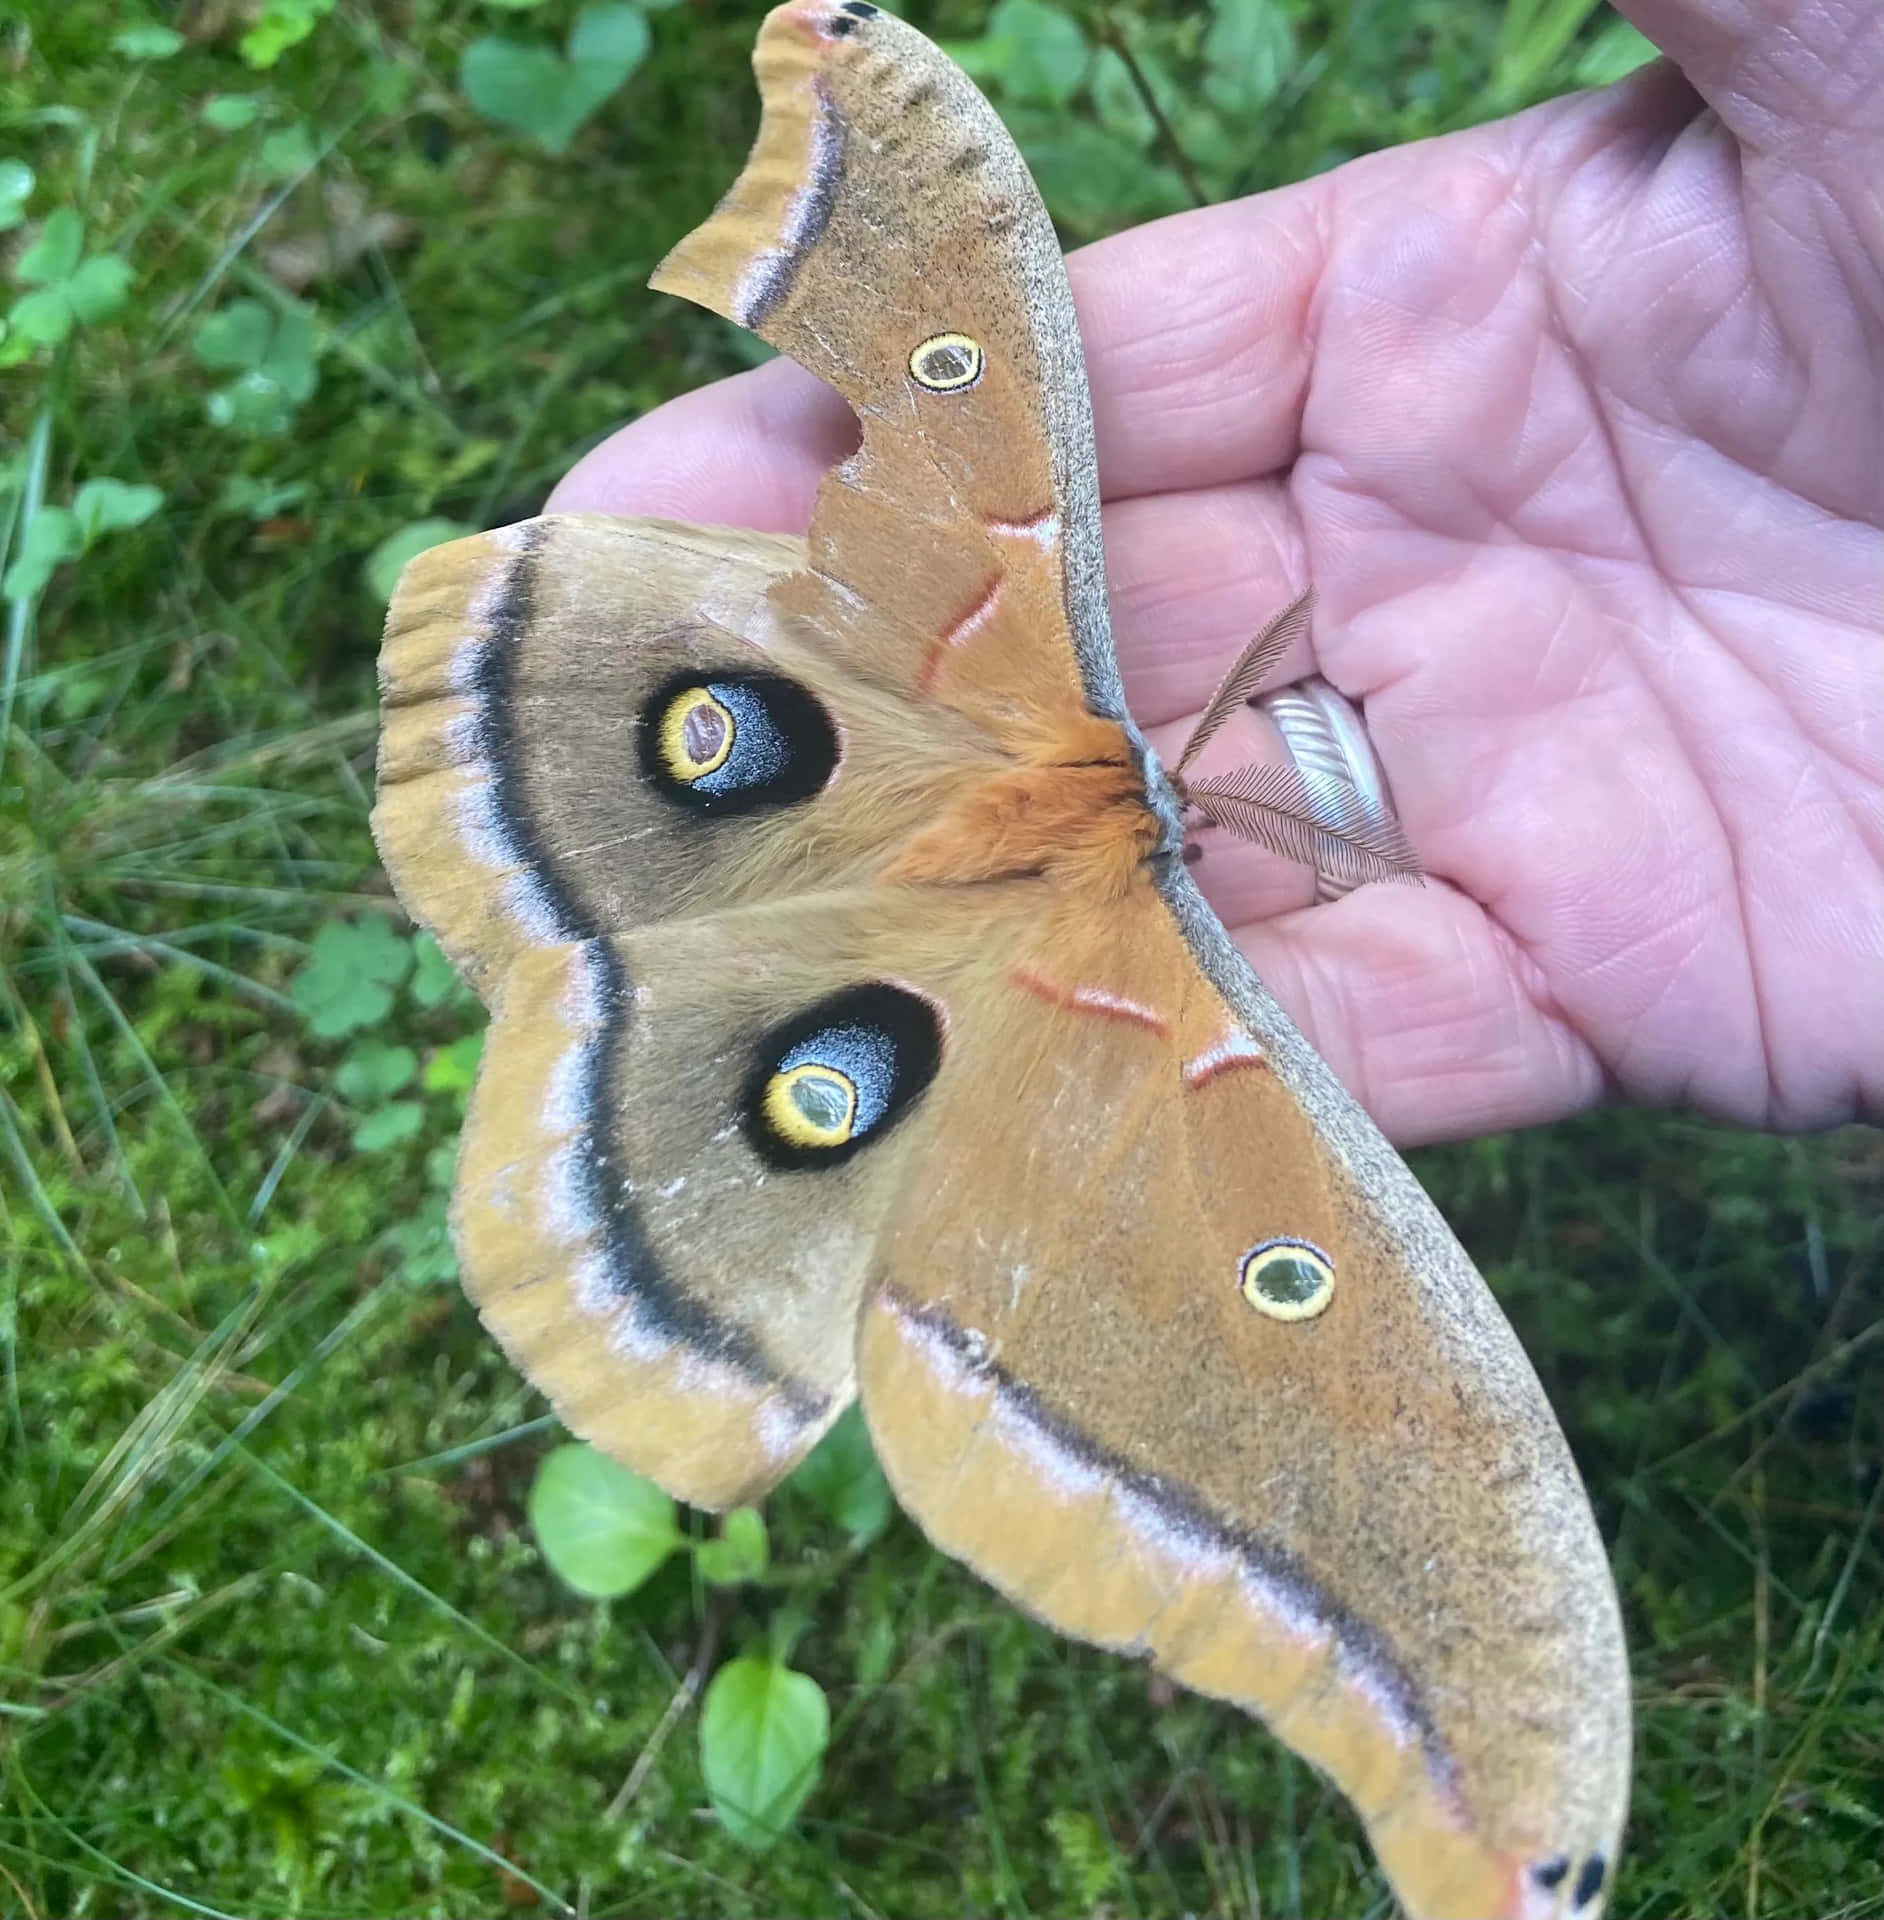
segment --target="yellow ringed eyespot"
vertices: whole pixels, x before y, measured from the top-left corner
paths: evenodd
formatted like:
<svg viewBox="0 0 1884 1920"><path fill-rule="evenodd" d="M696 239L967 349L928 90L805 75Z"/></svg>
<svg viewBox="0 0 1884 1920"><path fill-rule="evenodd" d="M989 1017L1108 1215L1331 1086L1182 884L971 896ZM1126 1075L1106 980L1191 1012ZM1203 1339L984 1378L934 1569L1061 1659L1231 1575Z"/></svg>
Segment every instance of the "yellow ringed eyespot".
<svg viewBox="0 0 1884 1920"><path fill-rule="evenodd" d="M733 750L737 729L734 713L705 686L685 688L672 697L658 725L658 743L662 761L674 779L691 784L709 775L724 764Z"/></svg>
<svg viewBox="0 0 1884 1920"><path fill-rule="evenodd" d="M1303 1321L1321 1314L1331 1302L1334 1289L1334 1267L1326 1254L1308 1242L1290 1238L1278 1238L1260 1243L1241 1259L1238 1288L1246 1302L1271 1318L1285 1322Z"/></svg>
<svg viewBox="0 0 1884 1920"><path fill-rule="evenodd" d="M981 375L985 364L984 350L979 343L965 333L945 332L927 338L912 351L908 363L911 376L919 385L932 392L947 393L960 391L974 385Z"/></svg>
<svg viewBox="0 0 1884 1920"><path fill-rule="evenodd" d="M777 1136L792 1147L813 1148L839 1146L851 1138L857 1117L858 1097L856 1085L841 1071L821 1063L809 1062L775 1072L765 1084L762 1100L765 1118Z"/></svg>

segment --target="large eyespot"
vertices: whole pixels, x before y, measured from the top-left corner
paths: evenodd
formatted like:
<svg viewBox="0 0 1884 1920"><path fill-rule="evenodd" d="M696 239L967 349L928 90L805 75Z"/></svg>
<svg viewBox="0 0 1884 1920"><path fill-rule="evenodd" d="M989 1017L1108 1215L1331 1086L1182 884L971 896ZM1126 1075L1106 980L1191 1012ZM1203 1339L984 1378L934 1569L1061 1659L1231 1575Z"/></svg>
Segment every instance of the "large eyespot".
<svg viewBox="0 0 1884 1920"><path fill-rule="evenodd" d="M979 343L963 333L946 332L927 338L912 351L908 362L911 375L919 385L932 392L952 393L971 387L981 376L985 362L984 350Z"/></svg>
<svg viewBox="0 0 1884 1920"><path fill-rule="evenodd" d="M923 996L885 982L851 987L820 1002L768 1033L760 1044L743 1103L746 1131L758 1153L781 1168L839 1164L890 1128L931 1081L940 1062L942 1027L938 1012Z"/></svg>
<svg viewBox="0 0 1884 1920"><path fill-rule="evenodd" d="M799 801L818 791L829 779L839 757L836 731L824 708L798 684L779 675L749 672L674 675L657 687L643 708L636 735L642 772L663 795L702 811L738 812Z"/></svg>
<svg viewBox="0 0 1884 1920"><path fill-rule="evenodd" d="M1259 1244L1244 1255L1239 1267L1239 1289L1246 1302L1270 1317L1285 1322L1305 1320L1321 1314L1331 1302L1334 1288L1334 1266L1326 1254L1311 1243L1293 1238L1275 1238Z"/></svg>

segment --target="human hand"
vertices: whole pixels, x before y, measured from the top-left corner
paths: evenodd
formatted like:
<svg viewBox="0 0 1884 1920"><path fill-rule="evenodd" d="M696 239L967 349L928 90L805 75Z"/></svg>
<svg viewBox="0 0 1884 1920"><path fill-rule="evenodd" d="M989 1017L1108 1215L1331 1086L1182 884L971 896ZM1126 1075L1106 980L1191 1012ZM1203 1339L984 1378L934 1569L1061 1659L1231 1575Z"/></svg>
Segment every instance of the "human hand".
<svg viewBox="0 0 1884 1920"><path fill-rule="evenodd" d="M1390 1136L1406 1144L1546 1120L1615 1093L1758 1125L1813 1126L1884 1111L1884 223L1875 191L1884 108L1884 32L1873 0L1624 0L1623 10L1677 62L1470 132L1374 155L1294 187L1159 222L1082 251L1069 262L1093 388L1115 632L1129 704L1167 760L1241 643L1304 583L1318 587L1315 633L1273 675L1278 684L1317 669L1364 708L1427 887L1374 886L1316 908L1308 873L1213 833L1194 875L1261 976ZM564 479L550 506L802 531L820 475L855 442L849 411L811 376L782 361L679 399L611 437Z"/></svg>

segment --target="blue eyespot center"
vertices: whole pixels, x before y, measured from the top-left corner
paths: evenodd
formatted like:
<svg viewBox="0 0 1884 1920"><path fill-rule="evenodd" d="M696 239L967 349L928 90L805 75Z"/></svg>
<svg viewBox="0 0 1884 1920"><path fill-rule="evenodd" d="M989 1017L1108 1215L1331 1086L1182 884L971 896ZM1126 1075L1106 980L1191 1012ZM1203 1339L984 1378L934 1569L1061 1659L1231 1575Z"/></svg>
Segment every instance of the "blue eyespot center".
<svg viewBox="0 0 1884 1920"><path fill-rule="evenodd" d="M763 1159L776 1166L797 1168L838 1164L893 1125L926 1088L940 1063L942 1027L939 1011L923 996L887 982L850 987L813 1005L764 1036L757 1046L743 1104L747 1136Z"/></svg>
<svg viewBox="0 0 1884 1920"><path fill-rule="evenodd" d="M802 687L781 675L747 671L674 674L655 688L642 709L636 740L643 777L665 797L699 813L735 813L795 803L819 791L831 777L838 759L837 731L822 705Z"/></svg>

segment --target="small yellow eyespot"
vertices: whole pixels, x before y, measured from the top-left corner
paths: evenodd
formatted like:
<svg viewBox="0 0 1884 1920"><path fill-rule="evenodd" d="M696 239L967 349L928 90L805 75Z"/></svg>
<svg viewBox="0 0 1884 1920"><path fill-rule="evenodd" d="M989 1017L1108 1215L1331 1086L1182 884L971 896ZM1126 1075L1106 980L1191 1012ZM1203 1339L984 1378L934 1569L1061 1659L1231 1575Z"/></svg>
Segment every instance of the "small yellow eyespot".
<svg viewBox="0 0 1884 1920"><path fill-rule="evenodd" d="M1287 1323L1309 1319L1321 1314L1332 1301L1335 1269L1323 1251L1301 1240L1274 1239L1258 1245L1242 1258L1240 1270L1240 1292L1247 1303L1270 1317Z"/></svg>
<svg viewBox="0 0 1884 1920"><path fill-rule="evenodd" d="M925 339L910 355L909 370L916 382L927 390L940 393L956 392L971 386L981 377L985 360L983 348L972 337L948 331Z"/></svg>
<svg viewBox="0 0 1884 1920"><path fill-rule="evenodd" d="M833 1067L810 1062L773 1074L764 1088L762 1103L764 1118L777 1138L793 1147L814 1148L841 1146L851 1138L857 1113L857 1088L850 1078Z"/></svg>
<svg viewBox="0 0 1884 1920"><path fill-rule="evenodd" d="M735 743L736 725L734 714L703 685L682 690L671 699L661 719L658 731L660 759L674 779L691 784L711 774L725 763Z"/></svg>

